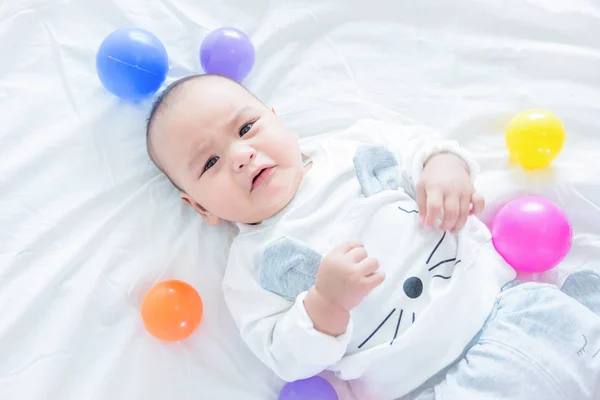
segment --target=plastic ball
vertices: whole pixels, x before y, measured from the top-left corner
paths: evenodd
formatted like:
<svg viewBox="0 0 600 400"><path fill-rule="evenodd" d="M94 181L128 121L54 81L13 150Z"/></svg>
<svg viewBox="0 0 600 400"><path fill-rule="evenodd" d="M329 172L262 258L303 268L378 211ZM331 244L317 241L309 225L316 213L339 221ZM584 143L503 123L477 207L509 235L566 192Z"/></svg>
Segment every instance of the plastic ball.
<svg viewBox="0 0 600 400"><path fill-rule="evenodd" d="M96 67L98 76L103 86L113 94L125 100L138 101L155 93L165 80L168 70L168 57L165 47L157 37L145 30L133 28L125 28L114 31L105 38L98 50L96 58Z"/></svg>
<svg viewBox="0 0 600 400"><path fill-rule="evenodd" d="M511 159L520 164L526 169L538 169L548 166L560 152L564 144L566 136L565 129L560 119L549 111L537 109L526 111L516 116L508 125L506 131L506 143Z"/></svg>
<svg viewBox="0 0 600 400"><path fill-rule="evenodd" d="M169 280L158 283L150 289L142 301L141 314L144 326L151 335L162 341L173 342L181 341L191 335L199 325L203 314L203 304L201 298L195 289L187 283L177 280Z"/></svg>
<svg viewBox="0 0 600 400"><path fill-rule="evenodd" d="M323 378L318 376L315 376L310 378L287 383L282 389L277 400L338 400L337 393L331 384Z"/></svg>
<svg viewBox="0 0 600 400"><path fill-rule="evenodd" d="M546 271L557 265L567 254L571 248L572 238L572 228L566 215L557 205L546 199L535 196L526 196L512 201L503 206L498 212L493 221L491 229L494 247L507 263L517 271L538 273Z"/></svg>
<svg viewBox="0 0 600 400"><path fill-rule="evenodd" d="M200 50L200 59L202 67L206 73L225 75L240 83L250 73L255 61L255 49L249 37L244 33L237 29L229 27L223 27L210 32L203 41Z"/></svg>

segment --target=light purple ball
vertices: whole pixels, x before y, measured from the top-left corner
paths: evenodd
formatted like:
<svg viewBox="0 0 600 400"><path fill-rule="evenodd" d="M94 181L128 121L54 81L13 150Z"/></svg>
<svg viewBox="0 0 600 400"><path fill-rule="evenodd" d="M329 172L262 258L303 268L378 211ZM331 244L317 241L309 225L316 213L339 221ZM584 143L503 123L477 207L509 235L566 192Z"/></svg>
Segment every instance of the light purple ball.
<svg viewBox="0 0 600 400"><path fill-rule="evenodd" d="M255 49L250 39L246 34L239 30L231 27L223 27L210 32L203 41L200 50L200 59L202 67L206 73L225 75L235 80L240 83L249 74L255 62Z"/></svg>
<svg viewBox="0 0 600 400"><path fill-rule="evenodd" d="M493 220L491 230L495 248L508 264L518 271L538 273L546 271L556 266L567 254L571 248L572 238L572 230L570 222L564 212L553 202L538 196L525 196L511 201L502 207Z"/></svg>
<svg viewBox="0 0 600 400"><path fill-rule="evenodd" d="M339 399L335 390L329 382L323 378L318 376L315 376L310 378L288 383L283 387L279 395L278 400L339 400Z"/></svg>

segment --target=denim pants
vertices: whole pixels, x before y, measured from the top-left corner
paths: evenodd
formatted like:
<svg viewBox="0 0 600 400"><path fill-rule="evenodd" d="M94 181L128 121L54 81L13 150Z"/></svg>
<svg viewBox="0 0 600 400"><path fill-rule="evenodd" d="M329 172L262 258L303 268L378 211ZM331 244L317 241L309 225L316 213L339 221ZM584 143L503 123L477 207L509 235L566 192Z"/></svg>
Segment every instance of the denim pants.
<svg viewBox="0 0 600 400"><path fill-rule="evenodd" d="M419 400L494 400L499 399L534 400L595 400L600 399L600 275L590 271L580 271L571 275L560 290L552 285L536 283L525 283L512 286L499 294L495 308L480 332L474 339L462 358L430 380L420 389L405 398Z"/></svg>

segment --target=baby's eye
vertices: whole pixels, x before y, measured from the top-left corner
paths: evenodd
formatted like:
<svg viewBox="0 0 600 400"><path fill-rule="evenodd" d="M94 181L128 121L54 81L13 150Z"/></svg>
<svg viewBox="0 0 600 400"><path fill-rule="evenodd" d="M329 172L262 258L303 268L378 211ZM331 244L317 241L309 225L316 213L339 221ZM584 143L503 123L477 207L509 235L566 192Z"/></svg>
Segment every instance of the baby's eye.
<svg viewBox="0 0 600 400"><path fill-rule="evenodd" d="M219 157L217 156L213 156L208 159L204 167L203 172L207 171L209 169L214 166L219 159Z"/></svg>
<svg viewBox="0 0 600 400"><path fill-rule="evenodd" d="M244 136L244 135L250 131L254 123L246 123L248 124L243 125L240 130L239 133L240 137Z"/></svg>

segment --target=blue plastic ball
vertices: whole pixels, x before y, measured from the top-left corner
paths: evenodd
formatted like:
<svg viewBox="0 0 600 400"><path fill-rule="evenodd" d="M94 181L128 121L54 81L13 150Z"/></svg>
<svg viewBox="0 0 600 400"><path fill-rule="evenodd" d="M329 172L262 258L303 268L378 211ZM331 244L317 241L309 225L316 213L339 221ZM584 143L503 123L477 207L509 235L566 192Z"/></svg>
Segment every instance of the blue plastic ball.
<svg viewBox="0 0 600 400"><path fill-rule="evenodd" d="M115 95L125 100L138 101L151 95L157 91L165 80L168 70L168 56L165 47L157 37L146 30L134 28L124 28L114 31L106 37L100 46L96 58L96 66L98 77L105 88Z"/></svg>

